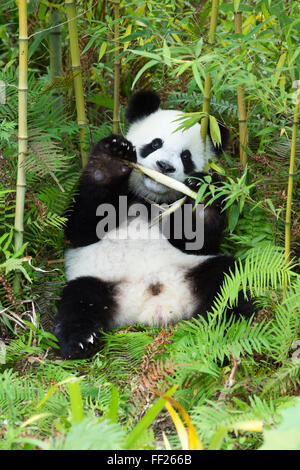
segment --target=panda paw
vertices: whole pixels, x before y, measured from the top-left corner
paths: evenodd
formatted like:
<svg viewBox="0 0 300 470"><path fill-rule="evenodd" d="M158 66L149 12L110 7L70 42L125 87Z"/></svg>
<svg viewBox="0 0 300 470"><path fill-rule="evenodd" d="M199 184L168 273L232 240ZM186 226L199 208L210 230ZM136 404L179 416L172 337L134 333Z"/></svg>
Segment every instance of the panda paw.
<svg viewBox="0 0 300 470"><path fill-rule="evenodd" d="M73 335L65 338L61 335L57 335L59 342L60 350L60 354L63 359L81 359L88 358L94 355L99 349L99 336L95 331L90 333Z"/></svg>
<svg viewBox="0 0 300 470"><path fill-rule="evenodd" d="M121 136L112 134L108 137L101 140L95 147L92 152L85 170L85 174L89 177L93 179L95 183L102 184L107 184L114 180L118 180L128 176L131 171L131 169L124 160L135 162L137 158L135 150L131 143L125 138Z"/></svg>
<svg viewBox="0 0 300 470"><path fill-rule="evenodd" d="M136 152L131 142L124 137L119 135L111 134L110 136L103 139L97 144L96 148L99 146L103 151L103 152L107 154L113 158L125 159L136 163L137 156L136 158Z"/></svg>
<svg viewBox="0 0 300 470"><path fill-rule="evenodd" d="M198 192L202 184L205 182L204 177L204 176L208 176L204 173L197 173L199 174L192 175L185 179L184 184L190 188L192 190L196 192Z"/></svg>
<svg viewBox="0 0 300 470"><path fill-rule="evenodd" d="M218 174L214 173L211 174L198 172L191 175L187 178L184 182L189 188L196 192L198 192L203 183L207 184L207 183L211 184L217 187L220 185L221 181ZM224 198L225 197L221 196L217 198L205 208L205 216L207 220L209 216L212 219L217 216L220 215L223 209L224 202ZM212 196L209 189L204 192L205 199L202 200L202 203L206 204L210 200ZM208 181L204 178L209 176ZM194 200L191 201L194 203Z"/></svg>
<svg viewBox="0 0 300 470"><path fill-rule="evenodd" d="M217 173L213 173L209 174L204 172L196 172L192 174L183 182L189 187L189 188L197 192L200 188L203 183L207 183L212 184L215 186L219 186L219 185L221 181L219 176Z"/></svg>

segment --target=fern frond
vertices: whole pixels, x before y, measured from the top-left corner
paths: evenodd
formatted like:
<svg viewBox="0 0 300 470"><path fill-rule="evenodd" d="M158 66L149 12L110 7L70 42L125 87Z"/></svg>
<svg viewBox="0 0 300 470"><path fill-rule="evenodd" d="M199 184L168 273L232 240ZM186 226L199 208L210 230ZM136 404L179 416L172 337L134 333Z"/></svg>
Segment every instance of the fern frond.
<svg viewBox="0 0 300 470"><path fill-rule="evenodd" d="M10 258L0 265L0 270L4 270L6 275L12 271L21 271L28 281L31 282L31 279L25 268L24 268L22 259L14 258Z"/></svg>
<svg viewBox="0 0 300 470"><path fill-rule="evenodd" d="M175 343L177 335L179 340L185 335L189 335L190 348L194 350L193 359L213 361L223 361L225 357L230 360L231 354L237 357L243 353L252 354L254 350L260 353L265 349L270 349L271 334L269 326L263 322L252 325L249 321L243 318L237 319L232 316L229 320L224 316L209 314L207 321L194 319L185 322L178 328L178 332L175 336Z"/></svg>
<svg viewBox="0 0 300 470"><path fill-rule="evenodd" d="M290 287L283 302L280 304L276 305L275 310L274 319L271 327L274 333L274 339L272 342L272 357L279 361L285 361L287 358L293 342L299 339L300 331L300 278L296 278Z"/></svg>
<svg viewBox="0 0 300 470"><path fill-rule="evenodd" d="M289 392L294 391L300 384L300 359L297 359L293 361L285 361L281 367L264 383L263 390L263 396L269 394L274 397L277 394L285 395Z"/></svg>
<svg viewBox="0 0 300 470"><path fill-rule="evenodd" d="M252 297L261 295L271 288L275 290L283 287L285 278L289 284L291 276L297 276L292 270L294 266L290 264L286 264L282 250L273 246L268 246L261 249L255 249L251 251L244 261L244 266L239 259L235 265L235 273L226 274L220 291L215 298L212 308L212 312L216 315L222 315L226 307L232 307L236 302L241 288L246 298L249 291Z"/></svg>
<svg viewBox="0 0 300 470"><path fill-rule="evenodd" d="M105 353L108 363L108 367L107 372L116 377L129 374L136 374L139 369L142 358L144 354L145 346L150 343L152 339L147 332L142 332L122 331L116 332L111 332L105 333L106 342L105 349Z"/></svg>
<svg viewBox="0 0 300 470"><path fill-rule="evenodd" d="M25 415L26 411L31 406L33 401L35 401L37 397L42 397L44 393L41 386L37 387L37 385L29 381L25 381L10 369L11 370L5 370L0 376L0 415L9 417L14 423L17 418L19 420L21 416Z"/></svg>
<svg viewBox="0 0 300 470"><path fill-rule="evenodd" d="M62 215L64 214L70 205L75 192L76 187L80 176L79 172L74 172L65 177L61 180L64 190L63 194L60 189L56 186L43 187L37 195L38 199L47 206L48 209L57 214Z"/></svg>
<svg viewBox="0 0 300 470"><path fill-rule="evenodd" d="M80 424L73 424L67 435L62 438L58 438L52 442L50 449L55 450L113 450L120 449L125 441L125 433L119 424L106 420L100 421L95 418L85 418Z"/></svg>
<svg viewBox="0 0 300 470"><path fill-rule="evenodd" d="M273 425L279 422L281 418L280 413L281 408L293 403L292 397L281 397L277 398L269 397L265 399L255 395L248 398L247 402L233 397L232 401L235 406L229 405L220 407L215 402L207 400L205 404L199 404L195 405L190 414L192 420L201 439L205 442L210 442L211 438L221 427L232 426L236 423L259 419L268 425Z"/></svg>
<svg viewBox="0 0 300 470"><path fill-rule="evenodd" d="M45 218L43 222L45 226L50 226L55 228L58 230L62 230L65 224L66 220L66 218L59 215L50 211L48 211ZM40 224L38 220L37 220L33 222L40 231Z"/></svg>
<svg viewBox="0 0 300 470"><path fill-rule="evenodd" d="M6 347L6 353L7 363L14 362L20 358L20 357L24 358L24 357L37 355L42 353L43 352L42 348L35 346L36 347L30 346L28 345L23 342L22 339L15 339L17 340L12 340Z"/></svg>
<svg viewBox="0 0 300 470"><path fill-rule="evenodd" d="M38 175L41 177L50 175L62 191L64 191L57 178L56 173L60 172L68 166L70 157L63 155L61 146L59 147L53 136L44 132L42 129L34 129L30 134L28 152L26 160L24 163L26 173L30 172Z"/></svg>

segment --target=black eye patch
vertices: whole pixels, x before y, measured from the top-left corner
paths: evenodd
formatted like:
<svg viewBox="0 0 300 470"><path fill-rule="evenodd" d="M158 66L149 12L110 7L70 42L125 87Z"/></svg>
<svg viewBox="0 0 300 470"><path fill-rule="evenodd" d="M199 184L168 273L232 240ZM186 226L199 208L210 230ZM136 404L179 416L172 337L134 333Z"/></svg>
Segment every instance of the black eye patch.
<svg viewBox="0 0 300 470"><path fill-rule="evenodd" d="M189 150L185 150L181 152L180 156L183 164L184 170L185 173L188 174L192 172L194 170L195 166L192 160L192 156L190 151Z"/></svg>
<svg viewBox="0 0 300 470"><path fill-rule="evenodd" d="M142 158L145 158L150 154L163 146L163 141L159 138L155 138L151 143L144 145L141 149L140 154Z"/></svg>

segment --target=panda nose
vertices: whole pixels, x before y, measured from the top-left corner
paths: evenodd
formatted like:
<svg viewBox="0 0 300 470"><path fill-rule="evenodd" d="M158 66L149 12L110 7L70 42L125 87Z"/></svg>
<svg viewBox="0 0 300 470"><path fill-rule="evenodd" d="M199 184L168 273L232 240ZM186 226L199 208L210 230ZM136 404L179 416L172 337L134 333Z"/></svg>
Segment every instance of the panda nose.
<svg viewBox="0 0 300 470"><path fill-rule="evenodd" d="M156 161L156 164L160 172L165 173L163 174L171 173L175 172L175 168L170 164L167 161L163 160L159 160L161 161Z"/></svg>

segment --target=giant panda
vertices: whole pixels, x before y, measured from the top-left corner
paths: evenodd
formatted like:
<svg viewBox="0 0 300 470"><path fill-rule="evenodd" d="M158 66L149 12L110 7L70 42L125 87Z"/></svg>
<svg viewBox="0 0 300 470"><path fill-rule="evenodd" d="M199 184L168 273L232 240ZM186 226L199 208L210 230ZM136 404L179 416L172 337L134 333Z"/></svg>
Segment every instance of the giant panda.
<svg viewBox="0 0 300 470"><path fill-rule="evenodd" d="M179 110L161 110L159 96L152 91L142 90L131 96L126 112L129 128L126 138L119 135L111 135L101 140L94 148L82 173L77 194L67 219L66 232L70 245L66 252L66 274L67 282L63 290L55 321L54 333L58 339L61 356L66 359L85 358L91 356L98 350L102 331L137 323L157 327L172 324L195 317L206 318L226 274L234 268L234 258L219 253L220 242L225 223L225 217L220 200L207 207L193 210L194 200L188 197L181 207L157 223L153 222L152 209L159 206L166 207L181 198L182 194L153 180L129 166L125 161L137 162L183 182L196 192L203 182L204 168L220 149L215 149L209 137L204 148L200 133L200 125L196 124L187 130L177 131ZM229 313L251 317L254 306L241 293L236 306ZM198 222L202 232L203 243L195 243L197 235L195 228ZM109 224L108 213L112 216L113 225ZM213 174L213 182L219 184ZM164 230L167 221L168 231Z"/></svg>

